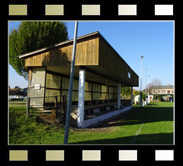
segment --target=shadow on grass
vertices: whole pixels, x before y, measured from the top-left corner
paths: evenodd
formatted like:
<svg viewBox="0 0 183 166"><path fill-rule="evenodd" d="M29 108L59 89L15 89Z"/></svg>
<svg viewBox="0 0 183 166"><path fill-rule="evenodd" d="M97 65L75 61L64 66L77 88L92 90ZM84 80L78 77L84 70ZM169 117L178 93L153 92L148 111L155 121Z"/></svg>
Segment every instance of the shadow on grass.
<svg viewBox="0 0 183 166"><path fill-rule="evenodd" d="M136 139L133 144L173 144L173 133L162 133L158 134L148 134L138 135L136 138ZM130 136L128 137L117 138L111 139L107 139L91 140L78 142L74 143L69 143L72 144L131 144L133 141L135 137L134 136Z"/></svg>
<svg viewBox="0 0 183 166"><path fill-rule="evenodd" d="M132 110L122 114L117 117L116 117L98 125L96 128L107 127L116 126L133 125L145 123L159 122L162 121L173 121L173 108L171 107L147 107L139 108L140 107L132 109Z"/></svg>

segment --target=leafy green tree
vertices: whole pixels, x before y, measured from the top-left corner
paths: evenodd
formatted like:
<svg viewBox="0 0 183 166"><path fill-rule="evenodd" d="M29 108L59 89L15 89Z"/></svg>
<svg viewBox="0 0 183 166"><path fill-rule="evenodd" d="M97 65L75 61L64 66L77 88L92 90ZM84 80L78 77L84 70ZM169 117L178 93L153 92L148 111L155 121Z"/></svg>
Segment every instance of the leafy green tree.
<svg viewBox="0 0 183 166"><path fill-rule="evenodd" d="M142 99L145 100L146 98L144 97L146 97L144 92L142 92Z"/></svg>
<svg viewBox="0 0 183 166"><path fill-rule="evenodd" d="M12 30L9 36L9 61L10 65L14 68L17 73L22 76L27 80L28 78L28 73L26 69L24 67L25 63L24 60L19 59L18 56L35 50L53 45L53 44L68 40L68 34L66 25L62 22L44 22L40 21L38 22L21 22L18 28Z"/></svg>
<svg viewBox="0 0 183 166"><path fill-rule="evenodd" d="M121 95L126 98L127 96L131 94L131 88L129 87L121 87Z"/></svg>

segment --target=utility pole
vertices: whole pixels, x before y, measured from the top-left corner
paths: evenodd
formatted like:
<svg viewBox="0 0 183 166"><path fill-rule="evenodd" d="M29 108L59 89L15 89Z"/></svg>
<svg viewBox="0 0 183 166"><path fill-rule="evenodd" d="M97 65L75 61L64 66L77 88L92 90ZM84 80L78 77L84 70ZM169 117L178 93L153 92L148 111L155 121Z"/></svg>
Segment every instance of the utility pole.
<svg viewBox="0 0 183 166"><path fill-rule="evenodd" d="M74 38L73 45L72 60L71 64L70 77L69 87L68 96L67 108L66 117L65 131L64 140L64 144L68 144L69 129L70 121L70 112L72 100L72 96L73 82L74 71L75 57L76 47L77 39L77 35L78 23L76 20L75 25Z"/></svg>
<svg viewBox="0 0 183 166"><path fill-rule="evenodd" d="M141 77L140 90L140 107L142 107L142 63L144 55L142 55L141 58Z"/></svg>

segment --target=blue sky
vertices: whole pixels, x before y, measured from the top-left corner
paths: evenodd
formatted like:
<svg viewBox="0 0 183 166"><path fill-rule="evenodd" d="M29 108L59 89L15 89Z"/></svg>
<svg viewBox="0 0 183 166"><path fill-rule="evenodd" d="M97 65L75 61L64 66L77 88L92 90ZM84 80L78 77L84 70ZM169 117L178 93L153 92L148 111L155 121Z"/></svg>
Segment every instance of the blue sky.
<svg viewBox="0 0 183 166"><path fill-rule="evenodd" d="M78 28L78 37L92 32L99 31L103 36L118 53L129 65L139 76L140 81L141 61L141 55L144 55L143 62L143 72L142 81L143 79L142 87L145 88L145 84L147 83L147 79L146 75L150 75L149 82L152 82L154 78L160 79L163 85L169 84L174 85L174 21L92 21L79 21ZM22 77L16 74L13 68L9 64L9 83L10 87L20 86L22 88L28 85L27 81ZM65 22L68 28L69 39L73 39L74 29L74 21ZM12 28L16 28L20 22L9 21L9 34ZM147 68L147 74L145 74L145 68ZM135 87L136 90L140 88Z"/></svg>

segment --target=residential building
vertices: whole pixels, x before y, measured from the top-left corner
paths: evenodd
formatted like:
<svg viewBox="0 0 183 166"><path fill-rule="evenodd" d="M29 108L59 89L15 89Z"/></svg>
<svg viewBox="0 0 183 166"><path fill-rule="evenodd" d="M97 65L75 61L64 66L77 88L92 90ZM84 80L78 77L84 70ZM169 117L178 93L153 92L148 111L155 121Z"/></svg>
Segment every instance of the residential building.
<svg viewBox="0 0 183 166"><path fill-rule="evenodd" d="M173 95L174 93L174 89L173 85L167 84L168 85L164 85L152 86L151 89L151 94L154 95Z"/></svg>

